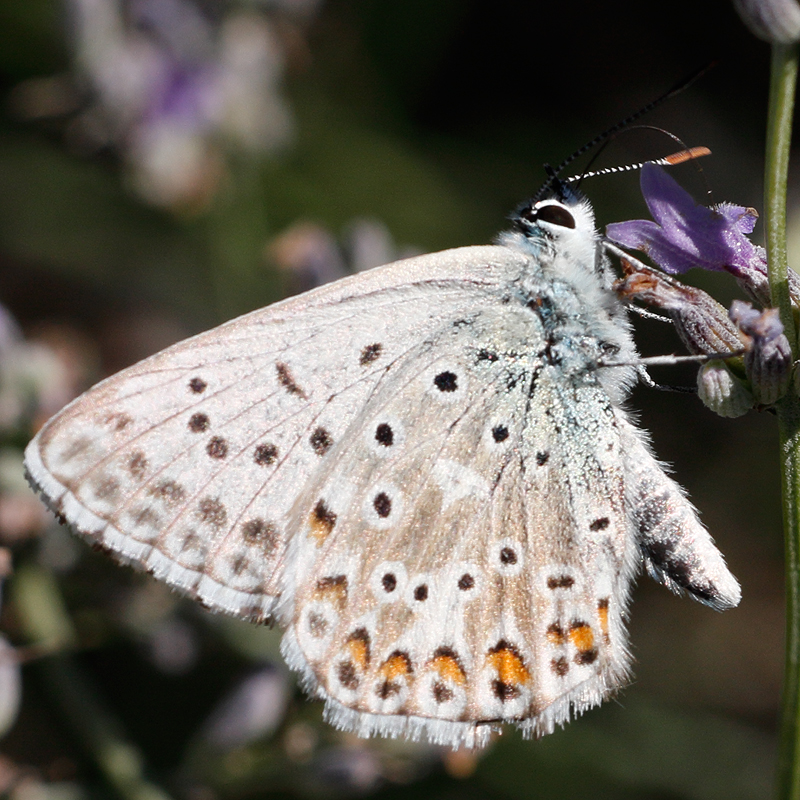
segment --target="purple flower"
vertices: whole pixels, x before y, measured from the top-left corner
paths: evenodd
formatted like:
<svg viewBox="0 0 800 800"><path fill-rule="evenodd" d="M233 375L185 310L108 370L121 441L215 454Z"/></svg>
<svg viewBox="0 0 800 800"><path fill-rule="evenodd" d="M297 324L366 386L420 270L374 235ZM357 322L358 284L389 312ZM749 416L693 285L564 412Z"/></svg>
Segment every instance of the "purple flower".
<svg viewBox="0 0 800 800"><path fill-rule="evenodd" d="M744 357L745 371L755 398L758 403L765 406L773 405L785 392L789 384L793 363L792 350L779 318L779 312L777 307L759 311L743 301L734 300L730 309L729 316L747 338Z"/></svg>
<svg viewBox="0 0 800 800"><path fill-rule="evenodd" d="M683 273L694 267L729 271L738 278L760 285L766 276L766 256L764 250L749 240L757 218L755 210L727 203L720 204L711 208L700 205L664 170L652 164L644 164L641 175L641 188L649 209L655 221L635 220L608 225L607 230L608 239L630 248L642 250L667 273L674 274Z"/></svg>
<svg viewBox="0 0 800 800"><path fill-rule="evenodd" d="M748 303L735 299L730 306L729 317L740 329L743 333L765 345L772 343L783 334L783 326L780 321L778 309L772 308L762 311L755 309Z"/></svg>

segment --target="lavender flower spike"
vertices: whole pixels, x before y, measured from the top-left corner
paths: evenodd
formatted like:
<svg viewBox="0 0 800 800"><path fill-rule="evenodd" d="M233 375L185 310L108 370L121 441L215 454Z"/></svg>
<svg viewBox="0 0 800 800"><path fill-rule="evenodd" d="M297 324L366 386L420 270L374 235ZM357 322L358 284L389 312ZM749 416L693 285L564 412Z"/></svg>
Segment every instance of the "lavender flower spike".
<svg viewBox="0 0 800 800"><path fill-rule="evenodd" d="M793 367L792 353L775 308L759 311L740 301L734 301L729 317L736 327L732 330L722 315L722 307L706 295L640 264L635 266L620 255L627 276L616 288L621 297L635 297L669 311L681 336L692 351L709 353L720 348L708 346L711 340L731 338L733 350L740 339L744 345L744 361L714 360L703 366L698 374L698 389L703 402L715 412L728 417L738 416L754 405L765 407L773 406L787 390ZM763 305L771 304L765 250L749 241L757 216L755 210L727 203L709 207L701 206L663 170L652 164L644 164L641 177L642 194L655 221L635 220L607 226L608 249L614 253L615 242L629 248L643 250L665 272L674 275L696 267L730 272L753 299ZM789 290L795 307L800 306L800 276L789 270Z"/></svg>
<svg viewBox="0 0 800 800"><path fill-rule="evenodd" d="M694 267L715 270L726 270L738 277L754 269L766 275L766 258L764 250L751 242L748 237L754 227L757 216L755 210L726 203L709 208L699 204L664 170L652 164L645 164L641 173L641 189L655 222L639 219L607 226L607 237L621 245L646 252L652 260L666 272L672 274L683 273Z"/></svg>

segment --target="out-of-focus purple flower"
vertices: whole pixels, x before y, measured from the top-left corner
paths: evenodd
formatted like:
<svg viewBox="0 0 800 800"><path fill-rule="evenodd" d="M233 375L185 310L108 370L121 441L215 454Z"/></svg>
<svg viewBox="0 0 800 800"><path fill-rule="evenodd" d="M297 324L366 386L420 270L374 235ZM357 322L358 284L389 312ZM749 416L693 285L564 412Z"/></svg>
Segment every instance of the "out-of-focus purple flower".
<svg viewBox="0 0 800 800"><path fill-rule="evenodd" d="M32 341L25 339L16 321L7 309L0 304L0 545L10 545L41 533L53 518L46 512L42 513L42 505L32 493L24 477L22 453L18 443L40 424L75 396L76 392L72 382L69 368L61 354L44 341Z"/></svg>
<svg viewBox="0 0 800 800"><path fill-rule="evenodd" d="M264 253L266 259L274 264L287 275L289 280L288 291L293 292L302 292L341 278L348 274L346 264L335 237L326 229L317 223L303 221L294 224L269 242Z"/></svg>
<svg viewBox="0 0 800 800"><path fill-rule="evenodd" d="M287 274L290 278L289 290L298 292L307 290L340 278L351 273L369 269L395 260L417 255L420 251L409 247L398 247L385 223L373 218L356 218L346 226L342 246L330 232L318 224L304 221L295 224L269 242L264 252L265 258Z"/></svg>
<svg viewBox="0 0 800 800"><path fill-rule="evenodd" d="M378 788L384 779L380 756L378 753L364 746L357 745L331 748L321 752L308 768L308 782L316 794L322 789L340 794L367 794Z"/></svg>
<svg viewBox="0 0 800 800"><path fill-rule="evenodd" d="M673 274L683 273L694 267L716 270L727 270L738 276L741 272L755 269L766 274L766 257L764 249L754 244L747 238L753 230L757 216L756 210L725 203L710 208L698 204L663 168L645 163L641 175L642 192L654 220L635 220L612 224L607 227L607 234L610 239L624 246L643 251L666 272Z"/></svg>
<svg viewBox="0 0 800 800"><path fill-rule="evenodd" d="M179 676L187 673L196 665L199 650L198 637L193 628L187 623L174 615L170 615L161 620L149 631L148 644L149 655L151 660L160 671L169 675Z"/></svg>
<svg viewBox="0 0 800 800"><path fill-rule="evenodd" d="M66 0L75 63L71 79L33 78L14 90L12 107L17 114L31 119L70 114L67 135L73 144L88 152L107 147L118 151L126 167L131 186L149 203L176 210L201 210L213 195L225 174L229 154L236 151L258 156L270 155L287 144L293 136L293 117L282 91L287 42L296 40L322 0L272 0L267 8L252 4L219 7L197 0ZM281 25L272 24L276 10L280 11Z"/></svg>
<svg viewBox="0 0 800 800"><path fill-rule="evenodd" d="M243 746L257 739L271 735L283 721L288 705L290 690L287 674L283 669L270 664L266 664L240 682L236 688L220 702L211 714L204 727L203 734L205 741L215 749L228 750Z"/></svg>

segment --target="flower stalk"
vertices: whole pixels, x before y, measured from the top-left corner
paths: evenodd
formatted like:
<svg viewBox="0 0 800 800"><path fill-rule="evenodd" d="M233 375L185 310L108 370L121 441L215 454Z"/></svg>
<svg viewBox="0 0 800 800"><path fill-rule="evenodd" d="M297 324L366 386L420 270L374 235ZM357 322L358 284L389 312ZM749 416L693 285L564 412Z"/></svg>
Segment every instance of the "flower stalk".
<svg viewBox="0 0 800 800"><path fill-rule="evenodd" d="M786 205L789 157L798 62L798 45L774 44L773 48L767 133L767 145L765 169L765 230L769 266L768 271L772 305L779 309L784 331L796 350L797 341L789 289L786 247Z"/></svg>
<svg viewBox="0 0 800 800"><path fill-rule="evenodd" d="M725 203L708 208L696 203L668 174L655 165L644 164L641 175L642 190L653 220L632 220L607 226L608 248L613 251L616 245L644 251L666 275L639 264L621 251L626 277L615 287L622 298L637 299L668 312L691 352L713 354L723 340L730 347L741 341L744 358L715 359L702 367L698 379L698 393L705 404L721 416L737 417L752 407L774 410L778 418L786 563L786 622L785 667L777 774L778 800L800 800L800 382L798 328L800 317L800 275L789 268L786 249L786 207L789 159L800 47L800 4L795 0L738 0L737 8L755 34L772 42L772 56L765 167L765 250L749 241L757 215L754 210ZM672 278L696 267L729 272L757 304L770 307L760 311L740 301L731 306L729 325L722 308L712 299Z"/></svg>
<svg viewBox="0 0 800 800"><path fill-rule="evenodd" d="M786 624L785 669L782 706L777 781L777 794L780 800L800 800L800 398L795 384L776 405L780 434L782 493L786 564ZM771 296L773 305L779 309L785 331L797 355L797 337L789 290L786 248L786 202L789 154L798 62L798 45L777 43L773 46L765 171L765 222Z"/></svg>

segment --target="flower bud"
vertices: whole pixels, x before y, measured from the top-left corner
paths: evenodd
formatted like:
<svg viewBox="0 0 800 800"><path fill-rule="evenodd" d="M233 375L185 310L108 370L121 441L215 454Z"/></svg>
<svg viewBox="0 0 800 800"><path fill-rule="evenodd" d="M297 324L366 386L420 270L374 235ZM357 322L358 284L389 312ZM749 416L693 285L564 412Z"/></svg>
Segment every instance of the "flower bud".
<svg viewBox="0 0 800 800"><path fill-rule="evenodd" d="M619 296L626 300L635 299L666 311L672 319L678 333L692 354L712 354L741 350L744 343L738 327L729 319L728 313L724 307L702 290L684 284L675 278L657 271L626 255L620 258L625 277L615 288Z"/></svg>
<svg viewBox="0 0 800 800"><path fill-rule="evenodd" d="M753 34L757 37L773 44L790 44L800 40L800 5L794 0L734 0L734 6L741 18Z"/></svg>
<svg viewBox="0 0 800 800"><path fill-rule="evenodd" d="M742 416L754 406L754 398L750 391L731 372L722 360L715 360L707 363L700 368L697 381L699 398L712 411L722 417L731 418Z"/></svg>
<svg viewBox="0 0 800 800"><path fill-rule="evenodd" d="M778 309L773 308L760 312L743 301L735 300L732 304L729 314L731 320L737 325L747 338L744 360L745 371L757 403L766 406L774 404L785 392L790 381L793 362L791 348L780 321Z"/></svg>

